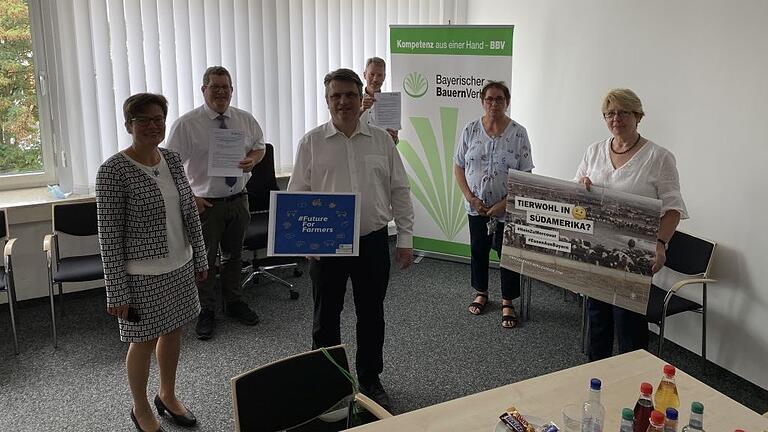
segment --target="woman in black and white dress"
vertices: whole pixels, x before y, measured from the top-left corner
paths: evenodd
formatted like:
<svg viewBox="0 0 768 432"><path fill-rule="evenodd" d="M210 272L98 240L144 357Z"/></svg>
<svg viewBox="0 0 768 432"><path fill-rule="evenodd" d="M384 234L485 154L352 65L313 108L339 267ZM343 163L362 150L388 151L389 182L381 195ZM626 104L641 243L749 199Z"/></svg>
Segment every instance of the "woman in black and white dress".
<svg viewBox="0 0 768 432"><path fill-rule="evenodd" d="M97 174L96 187L100 247L104 266L108 313L118 318L121 341L130 343L126 359L127 377L134 401L130 416L137 429L147 431L162 430L146 396L147 385L152 353L156 353L160 378L160 386L154 402L159 415L168 414L179 425L188 427L196 424L196 418L176 397L175 389L176 371L179 358L182 326L196 318L200 311L196 283L207 278L207 260L200 222L191 190L178 154L158 147L165 137L165 120L167 113L167 100L161 95L142 93L128 97L123 106L126 129L133 139L132 146L114 155L102 164Z"/></svg>

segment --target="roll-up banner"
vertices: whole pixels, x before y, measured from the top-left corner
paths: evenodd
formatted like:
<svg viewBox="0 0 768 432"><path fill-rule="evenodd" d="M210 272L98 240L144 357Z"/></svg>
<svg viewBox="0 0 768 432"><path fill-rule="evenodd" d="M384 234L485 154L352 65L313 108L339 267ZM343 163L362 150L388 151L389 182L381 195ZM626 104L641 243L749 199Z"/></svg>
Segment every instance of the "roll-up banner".
<svg viewBox="0 0 768 432"><path fill-rule="evenodd" d="M503 81L510 85L512 65L513 26L408 26L392 25L390 29L392 88L402 90L402 128L398 146L409 177L415 212L414 248L428 255L460 258L469 256L469 237L464 200L453 174L453 159L458 140L465 125L483 115L480 92L486 80Z"/></svg>

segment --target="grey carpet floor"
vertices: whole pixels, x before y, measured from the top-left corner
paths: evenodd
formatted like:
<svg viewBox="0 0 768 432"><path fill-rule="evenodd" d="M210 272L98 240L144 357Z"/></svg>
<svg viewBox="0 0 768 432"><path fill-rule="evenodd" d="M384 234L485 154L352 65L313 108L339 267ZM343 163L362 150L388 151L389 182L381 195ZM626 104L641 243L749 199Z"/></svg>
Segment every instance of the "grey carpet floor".
<svg viewBox="0 0 768 432"><path fill-rule="evenodd" d="M512 331L500 327L499 288L491 289L492 300L484 315L475 317L465 311L470 299L468 265L427 259L404 272L393 270L386 306L387 328L383 382L393 401L394 411L401 413L584 363L586 359L579 347L580 306L573 296L564 297L562 290L540 284L534 287L531 310L532 320ZM124 358L127 346L119 341L116 322L104 313L104 296L101 290L65 295L64 314L59 316L59 348L52 349L47 306L43 301L23 302L18 313L21 353L17 356L12 353L7 307L0 310L0 431L39 431L68 430L132 431L129 415L131 401L124 370ZM287 292L276 284L263 282L247 289L247 300L263 319L256 327L244 327L218 314L216 337L209 341L197 341L191 325L184 336L178 375L178 395L200 419L199 431L233 430L230 378L257 366L310 349L312 302L307 275L295 280L301 298L289 301ZM706 383L760 413L768 410L767 392L671 343L665 345L665 358ZM343 316L342 335L354 363L354 308L349 292ZM149 396L153 397L158 385L154 363L149 385ZM491 271L491 287L498 287L498 271ZM166 430L181 430L167 420L162 421Z"/></svg>

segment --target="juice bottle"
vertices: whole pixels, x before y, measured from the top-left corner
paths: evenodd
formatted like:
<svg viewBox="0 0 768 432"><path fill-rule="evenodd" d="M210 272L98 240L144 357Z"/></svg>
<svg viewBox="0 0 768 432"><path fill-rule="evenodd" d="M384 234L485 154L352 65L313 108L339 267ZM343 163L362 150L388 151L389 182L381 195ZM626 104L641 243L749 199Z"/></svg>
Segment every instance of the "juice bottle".
<svg viewBox="0 0 768 432"><path fill-rule="evenodd" d="M601 402L601 381L596 378L592 378L590 384L589 399L583 403L582 422L581 432L602 432L605 415L605 409Z"/></svg>
<svg viewBox="0 0 768 432"><path fill-rule="evenodd" d="M690 417L689 424L682 429L683 432L704 432L703 423L703 414L704 406L699 402L693 402L691 405L691 413Z"/></svg>
<svg viewBox="0 0 768 432"><path fill-rule="evenodd" d="M665 417L664 414L657 410L653 410L649 419L649 425L646 431L649 432L663 432L664 428Z"/></svg>
<svg viewBox="0 0 768 432"><path fill-rule="evenodd" d="M651 384L646 382L643 382L640 387L640 396L634 408L634 419L633 432L645 432L648 427L650 415L654 408L651 398L653 388Z"/></svg>
<svg viewBox="0 0 768 432"><path fill-rule="evenodd" d="M678 432L678 411L674 408L666 408L666 419L664 425L664 432Z"/></svg>
<svg viewBox="0 0 768 432"><path fill-rule="evenodd" d="M634 418L633 410L629 408L623 408L622 413L622 419L620 424L620 428L619 432L634 432L633 425L633 416Z"/></svg>
<svg viewBox="0 0 768 432"><path fill-rule="evenodd" d="M668 364L663 367L664 376L658 386L656 392L654 401L655 409L663 412L667 408L671 407L676 409L679 408L680 403L675 381L675 370L674 366Z"/></svg>

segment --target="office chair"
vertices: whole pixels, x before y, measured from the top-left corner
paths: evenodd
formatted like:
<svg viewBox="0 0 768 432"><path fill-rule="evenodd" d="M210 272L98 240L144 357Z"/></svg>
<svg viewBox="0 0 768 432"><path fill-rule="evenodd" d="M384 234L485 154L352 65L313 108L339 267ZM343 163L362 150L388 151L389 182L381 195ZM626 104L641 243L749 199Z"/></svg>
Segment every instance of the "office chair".
<svg viewBox="0 0 768 432"><path fill-rule="evenodd" d="M657 356L661 357L666 317L689 311L702 314L702 331L701 354L702 358L706 359L706 328L707 306L707 284L717 280L709 278L709 274L716 243L676 230L668 245L665 266L684 277L666 290L655 285L651 285L648 308L646 314L648 322L657 325L659 329L659 343ZM685 286L699 284L702 288L702 299L701 303L678 296L678 291Z"/></svg>
<svg viewBox="0 0 768 432"><path fill-rule="evenodd" d="M249 273L242 285L243 287L253 281L258 282L258 277L263 276L288 288L291 300L298 299L299 293L293 289L294 285L270 272L277 269L292 268L294 277L300 277L302 273L295 261L286 263L284 258L257 258L257 251L268 248L268 232L270 192L274 190L279 190L276 177L274 163L274 148L271 143L267 143L264 157L260 163L255 165L251 171L251 176L246 186L251 214L251 220L244 239L244 248L253 253L253 258L249 266L245 267L243 271ZM268 266L264 264L274 263Z"/></svg>
<svg viewBox="0 0 768 432"><path fill-rule="evenodd" d="M79 237L98 235L96 202L61 203L52 205L52 219L53 233L45 236L43 244L43 249L47 255L49 292L54 347L57 347L57 336L54 301L54 285L58 285L59 301L63 313L63 282L78 282L98 280L104 278L104 271L100 253L78 256L61 257L58 238L61 233Z"/></svg>
<svg viewBox="0 0 768 432"><path fill-rule="evenodd" d="M15 353L19 355L18 341L16 323L16 295L13 276L12 251L16 238L7 238L9 230L5 210L0 209L0 243L5 239L5 246L3 249L3 260L0 264L0 292L5 291L7 295Z"/></svg>
<svg viewBox="0 0 768 432"><path fill-rule="evenodd" d="M363 408L377 420L392 416L389 412L369 398L357 392L350 373L345 346L341 345L312 351L277 361L237 376L231 379L235 423L237 431L260 432L289 430L323 430L329 426L321 418L338 406L343 406L342 413L346 412L346 420L341 428L351 428L352 413L356 404Z"/></svg>

